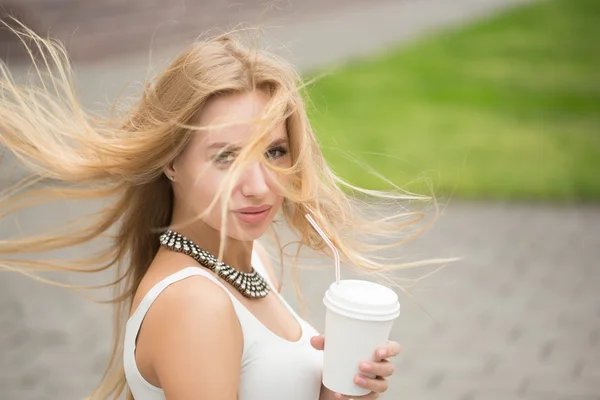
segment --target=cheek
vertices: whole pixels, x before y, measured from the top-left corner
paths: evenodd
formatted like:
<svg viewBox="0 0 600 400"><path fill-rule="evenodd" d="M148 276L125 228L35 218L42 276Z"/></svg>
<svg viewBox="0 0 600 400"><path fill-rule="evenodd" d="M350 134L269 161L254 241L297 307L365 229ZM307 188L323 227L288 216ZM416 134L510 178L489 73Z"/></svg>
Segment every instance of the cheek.
<svg viewBox="0 0 600 400"><path fill-rule="evenodd" d="M282 201L286 194L286 190L289 190L293 177L289 175L280 175L275 177L271 185L271 190L276 194L280 201Z"/></svg>
<svg viewBox="0 0 600 400"><path fill-rule="evenodd" d="M219 195L221 195L221 199L216 202L205 219L207 223L215 228L220 227L221 215L223 208L227 206L227 200L229 197L219 193L224 188L225 178L224 180L225 173L218 171L208 171L199 181L196 186L195 189L198 199L197 206L200 212L206 211L215 198Z"/></svg>
<svg viewBox="0 0 600 400"><path fill-rule="evenodd" d="M281 174L274 171L269 171L269 186L272 192L276 193L278 195L283 195L285 191L292 179L291 175L281 173ZM292 167L292 162L289 155L283 158L276 161L274 165L278 168L288 169Z"/></svg>
<svg viewBox="0 0 600 400"><path fill-rule="evenodd" d="M200 215L206 211L217 194L220 187L223 181L223 175L222 171L217 170L206 163L199 163L195 165L185 165L185 172L181 174L179 193L187 205L189 210L195 215ZM213 226L212 221L218 216L220 221L221 204L217 203L212 209L207 216L202 217Z"/></svg>

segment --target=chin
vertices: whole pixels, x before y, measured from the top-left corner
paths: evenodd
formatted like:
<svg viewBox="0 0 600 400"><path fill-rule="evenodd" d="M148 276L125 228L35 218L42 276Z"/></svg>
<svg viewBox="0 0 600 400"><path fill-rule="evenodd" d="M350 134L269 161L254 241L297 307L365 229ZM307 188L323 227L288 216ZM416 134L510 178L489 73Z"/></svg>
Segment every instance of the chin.
<svg viewBox="0 0 600 400"><path fill-rule="evenodd" d="M259 239L267 230L270 224L265 224L264 226L250 227L246 228L242 227L234 227L230 228L231 230L227 232L227 236L240 241L253 241Z"/></svg>

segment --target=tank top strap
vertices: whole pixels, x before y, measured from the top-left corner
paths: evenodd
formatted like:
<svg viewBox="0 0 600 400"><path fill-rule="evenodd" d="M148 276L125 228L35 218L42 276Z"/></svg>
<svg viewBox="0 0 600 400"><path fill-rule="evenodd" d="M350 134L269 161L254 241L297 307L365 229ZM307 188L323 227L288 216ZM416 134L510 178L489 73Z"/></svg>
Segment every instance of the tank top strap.
<svg viewBox="0 0 600 400"><path fill-rule="evenodd" d="M143 321L152 304L167 287L172 284L192 276L203 276L210 280L222 288L230 297L235 310L236 314L244 332L244 354L246 354L248 343L247 334L254 332L248 330L254 327L247 324L251 319L248 314L251 315L233 294L213 275L209 271L197 266L190 266L174 273L164 278L152 287L146 294L126 324L123 353L123 358L125 373L130 387L140 393L149 389L153 394L149 399L159 398L163 400L162 390L146 381L139 371L135 358L136 343L138 334ZM154 393L160 393L160 396L154 398Z"/></svg>
<svg viewBox="0 0 600 400"><path fill-rule="evenodd" d="M192 276L203 276L210 280L222 288L230 297L235 310L239 317L240 312L244 314L245 308L225 286L224 284L208 271L196 266L190 266L174 273L164 278L151 288L144 297L131 317L127 322L127 336L124 341L131 343L135 348L135 341L142 323L148 311L155 300L166 288L172 284Z"/></svg>
<svg viewBox="0 0 600 400"><path fill-rule="evenodd" d="M189 266L164 278L156 284L148 291L127 323L125 342L135 349L135 343L139 330L144 319L152 304L165 289L172 284L192 276L203 276L215 283L225 291L230 297L238 318L243 325L247 325L249 321L254 321L255 317L250 312L225 286L219 279L209 271L201 267L193 266ZM259 257L257 252L253 250L251 261L253 266L260 275L266 279L270 287L275 291L274 285L271 281L262 261ZM287 303L285 304L295 315L295 313ZM279 297L280 293L275 293Z"/></svg>

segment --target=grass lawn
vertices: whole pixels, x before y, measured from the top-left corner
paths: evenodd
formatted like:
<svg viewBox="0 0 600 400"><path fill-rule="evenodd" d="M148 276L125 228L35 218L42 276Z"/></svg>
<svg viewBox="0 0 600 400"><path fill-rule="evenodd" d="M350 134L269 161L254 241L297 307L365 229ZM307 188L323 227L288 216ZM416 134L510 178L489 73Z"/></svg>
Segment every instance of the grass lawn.
<svg viewBox="0 0 600 400"><path fill-rule="evenodd" d="M386 188L385 183L373 177L363 165L357 165L355 158L369 165L398 185L422 193L430 193L425 179L414 180L424 176L429 179L436 196L487 199L524 199L570 201L600 201L600 0L550 0L532 4L451 32L444 32L372 59L354 62L308 88L312 103L309 114L326 156L335 171L354 184L369 188Z"/></svg>

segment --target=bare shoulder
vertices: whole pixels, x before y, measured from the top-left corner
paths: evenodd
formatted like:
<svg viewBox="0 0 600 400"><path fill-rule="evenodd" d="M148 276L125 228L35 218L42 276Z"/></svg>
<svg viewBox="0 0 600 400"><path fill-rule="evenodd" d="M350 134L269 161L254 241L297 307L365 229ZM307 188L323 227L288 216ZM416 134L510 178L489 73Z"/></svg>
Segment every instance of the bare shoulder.
<svg viewBox="0 0 600 400"><path fill-rule="evenodd" d="M156 338L161 340L171 333L185 339L189 339L184 336L194 336L201 332L205 334L211 331L218 331L225 325L229 325L233 329L240 329L234 307L231 299L225 290L204 276L190 276L167 287L157 298L148 312L144 322L150 330L155 330Z"/></svg>
<svg viewBox="0 0 600 400"><path fill-rule="evenodd" d="M164 322L175 322L179 324L190 322L195 322L196 317L190 321L185 318L186 316L201 315L205 317L216 316L219 321L225 317L235 317L235 311L231 299L224 289L219 286L214 282L203 276L194 275L183 279L168 286L155 301L148 314L148 318L154 316L161 319ZM199 324L191 324L196 326Z"/></svg>
<svg viewBox="0 0 600 400"><path fill-rule="evenodd" d="M266 270L270 280L276 288L280 291L281 289L276 275L274 271L270 256L263 245L257 240L255 240L253 245L255 250Z"/></svg>
<svg viewBox="0 0 600 400"><path fill-rule="evenodd" d="M178 399L183 398L236 398L243 345L243 335L231 299L222 287L203 276L191 276L170 285L159 295L148 312L144 321L143 328L140 332L138 351L144 351L150 364L151 373L162 388L168 398ZM210 379L215 374L221 377L218 384Z"/></svg>

